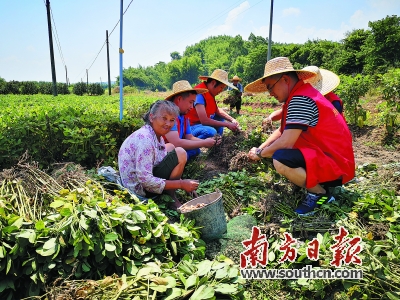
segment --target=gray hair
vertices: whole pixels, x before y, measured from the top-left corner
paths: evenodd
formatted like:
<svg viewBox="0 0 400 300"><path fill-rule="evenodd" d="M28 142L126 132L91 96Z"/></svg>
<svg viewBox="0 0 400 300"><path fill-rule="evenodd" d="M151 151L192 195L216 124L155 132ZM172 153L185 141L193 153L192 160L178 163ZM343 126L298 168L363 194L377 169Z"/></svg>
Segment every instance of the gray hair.
<svg viewBox="0 0 400 300"><path fill-rule="evenodd" d="M156 115L156 114L165 112L176 117L180 116L179 115L179 109L173 102L164 100L157 100L157 101L153 103L150 107L149 111L143 116L143 120L144 120L146 124L150 124L150 114L152 115Z"/></svg>

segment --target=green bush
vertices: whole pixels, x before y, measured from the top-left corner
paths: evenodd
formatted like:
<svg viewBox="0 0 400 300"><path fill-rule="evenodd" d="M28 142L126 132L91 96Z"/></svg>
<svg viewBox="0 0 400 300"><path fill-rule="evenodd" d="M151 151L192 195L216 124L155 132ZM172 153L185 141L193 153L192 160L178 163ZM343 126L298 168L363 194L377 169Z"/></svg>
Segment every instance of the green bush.
<svg viewBox="0 0 400 300"><path fill-rule="evenodd" d="M0 76L0 94L5 94L6 85L6 81L2 78Z"/></svg>
<svg viewBox="0 0 400 300"><path fill-rule="evenodd" d="M91 83L93 84L89 84L89 88L88 93L91 95L102 95L104 94L104 90L101 85L102 84L96 83Z"/></svg>
<svg viewBox="0 0 400 300"><path fill-rule="evenodd" d="M42 81L38 83L38 89L40 94L47 95L52 95L52 83L50 82L44 82Z"/></svg>
<svg viewBox="0 0 400 300"><path fill-rule="evenodd" d="M60 94L65 95L70 94L70 92L68 88L68 85L65 83L57 83L57 93Z"/></svg>
<svg viewBox="0 0 400 300"><path fill-rule="evenodd" d="M87 86L86 84L82 82L80 82L76 83L73 87L73 93L76 95L82 96L83 94L87 92Z"/></svg>
<svg viewBox="0 0 400 300"><path fill-rule="evenodd" d="M16 81L10 81L6 83L5 92L4 94L20 94L20 82Z"/></svg>
<svg viewBox="0 0 400 300"><path fill-rule="evenodd" d="M139 90L135 87L131 86L126 86L123 88L124 94L135 93L139 92L137 91ZM118 91L119 93L119 88Z"/></svg>
<svg viewBox="0 0 400 300"><path fill-rule="evenodd" d="M26 82L22 82L21 85L21 94L26 95L32 95L37 94L39 90L38 87L37 82L32 81L28 81Z"/></svg>

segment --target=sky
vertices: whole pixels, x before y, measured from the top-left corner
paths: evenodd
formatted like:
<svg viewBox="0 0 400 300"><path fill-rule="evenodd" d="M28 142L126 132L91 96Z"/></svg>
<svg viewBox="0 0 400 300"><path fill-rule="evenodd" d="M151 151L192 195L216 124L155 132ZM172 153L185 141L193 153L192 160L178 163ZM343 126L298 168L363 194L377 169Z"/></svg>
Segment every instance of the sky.
<svg viewBox="0 0 400 300"><path fill-rule="evenodd" d="M240 34L246 41L251 33L267 38L269 34L271 0L198 0L123 0L122 38L123 60L123 68L143 66L152 66L161 61L167 63L171 61L170 53L177 51L182 55L186 47L192 45L210 36L225 35L235 36ZM66 76L70 83L89 80L89 82L107 82L107 66L106 29L109 34L110 68L111 81L115 81L120 69L120 23L121 0L50 0L52 19L54 54L57 82L66 82ZM400 0L273 0L273 13L272 40L276 42L289 43L304 43L308 40L322 40L339 41L343 39L346 33L358 29L368 29L368 22L380 20L389 15L400 15ZM3 33L0 39L0 77L8 81L52 81L48 28L45 0L0 0L0 27Z"/></svg>

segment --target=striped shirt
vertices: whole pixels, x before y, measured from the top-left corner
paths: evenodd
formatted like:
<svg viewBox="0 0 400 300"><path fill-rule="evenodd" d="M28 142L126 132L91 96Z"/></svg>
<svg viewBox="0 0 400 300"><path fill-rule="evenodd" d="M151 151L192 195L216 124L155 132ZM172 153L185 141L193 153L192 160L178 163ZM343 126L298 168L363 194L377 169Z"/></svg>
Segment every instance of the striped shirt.
<svg viewBox="0 0 400 300"><path fill-rule="evenodd" d="M304 96L294 96L290 101L288 107L286 119L286 124L285 129L301 129L305 132L309 126L314 127L317 125L319 116L318 108L314 100L308 97Z"/></svg>

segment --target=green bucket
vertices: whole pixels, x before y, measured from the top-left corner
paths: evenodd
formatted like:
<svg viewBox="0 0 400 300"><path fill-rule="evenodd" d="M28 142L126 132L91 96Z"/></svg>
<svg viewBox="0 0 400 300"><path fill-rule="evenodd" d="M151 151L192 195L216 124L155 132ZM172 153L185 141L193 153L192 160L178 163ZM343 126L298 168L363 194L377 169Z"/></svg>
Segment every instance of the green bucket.
<svg viewBox="0 0 400 300"><path fill-rule="evenodd" d="M227 230L227 223L226 221L221 192L216 192L207 194L194 199L184 204L177 209L189 219L195 220L195 227L201 227L201 236L203 240L210 240L219 239ZM188 210L190 208L195 207L197 205L202 207L195 209Z"/></svg>

